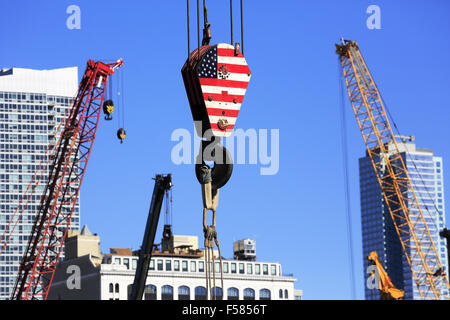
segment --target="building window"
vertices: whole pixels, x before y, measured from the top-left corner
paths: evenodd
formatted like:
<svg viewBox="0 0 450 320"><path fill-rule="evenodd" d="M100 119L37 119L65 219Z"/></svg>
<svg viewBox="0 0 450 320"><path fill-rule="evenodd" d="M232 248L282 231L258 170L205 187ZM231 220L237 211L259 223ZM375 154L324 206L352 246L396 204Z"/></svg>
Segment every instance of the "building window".
<svg viewBox="0 0 450 320"><path fill-rule="evenodd" d="M283 291L281 288L279 291L279 298L282 299L283 299Z"/></svg>
<svg viewBox="0 0 450 320"><path fill-rule="evenodd" d="M172 270L171 265L171 260L166 260L166 271L171 271Z"/></svg>
<svg viewBox="0 0 450 320"><path fill-rule="evenodd" d="M247 274L251 275L252 273L253 275L253 270L252 266L254 266L250 263L248 263L247 266Z"/></svg>
<svg viewBox="0 0 450 320"><path fill-rule="evenodd" d="M144 300L157 300L157 289L155 285L149 284L150 285L146 285L144 292Z"/></svg>
<svg viewBox="0 0 450 320"><path fill-rule="evenodd" d="M188 265L187 261L182 261L182 270L183 272L187 272L188 270Z"/></svg>
<svg viewBox="0 0 450 320"><path fill-rule="evenodd" d="M190 271L192 272L196 272L196 263L195 261L191 261L190 266Z"/></svg>
<svg viewBox="0 0 450 320"><path fill-rule="evenodd" d="M136 270L137 266L137 259L132 259L132 269L135 270Z"/></svg>
<svg viewBox="0 0 450 320"><path fill-rule="evenodd" d="M124 258L123 260L123 264L125 265L128 270L129 268L129 259L128 258Z"/></svg>
<svg viewBox="0 0 450 320"><path fill-rule="evenodd" d="M276 276L276 265L271 265L271 274L272 276Z"/></svg>
<svg viewBox="0 0 450 320"><path fill-rule="evenodd" d="M203 261L199 261L199 272L204 272L204 262Z"/></svg>
<svg viewBox="0 0 450 320"><path fill-rule="evenodd" d="M178 289L178 300L190 300L190 291L189 287L185 286L180 286Z"/></svg>
<svg viewBox="0 0 450 320"><path fill-rule="evenodd" d="M114 285L115 284L111 283L109 285L109 292L112 293L114 292Z"/></svg>
<svg viewBox="0 0 450 320"><path fill-rule="evenodd" d="M236 263L231 263L231 273L236 273Z"/></svg>
<svg viewBox="0 0 450 320"><path fill-rule="evenodd" d="M180 269L180 262L179 260L175 260L174 263L174 271L179 271Z"/></svg>
<svg viewBox="0 0 450 320"><path fill-rule="evenodd" d="M221 269L220 271L220 263L219 262L215 262L215 273L220 273Z"/></svg>
<svg viewBox="0 0 450 320"><path fill-rule="evenodd" d="M157 269L158 271L162 271L163 269L163 260L157 260Z"/></svg>
<svg viewBox="0 0 450 320"><path fill-rule="evenodd" d="M245 290L244 288L244 300L255 300L255 292L254 290L250 288L246 288Z"/></svg>
<svg viewBox="0 0 450 320"><path fill-rule="evenodd" d="M240 274L244 274L245 272L244 265L245 264L241 263L239 265L239 272Z"/></svg>
<svg viewBox="0 0 450 320"><path fill-rule="evenodd" d="M151 270L155 270L155 261L152 259L151 258L149 269Z"/></svg>
<svg viewBox="0 0 450 320"><path fill-rule="evenodd" d="M224 263L223 264L223 271L224 273L228 273L229 271L228 267L228 263L226 262Z"/></svg>
<svg viewBox="0 0 450 320"><path fill-rule="evenodd" d="M166 285L162 287L161 293L161 299L164 300L173 300L173 287L168 285Z"/></svg>
<svg viewBox="0 0 450 320"><path fill-rule="evenodd" d="M201 286L195 288L195 300L206 300L206 288Z"/></svg>
<svg viewBox="0 0 450 320"><path fill-rule="evenodd" d="M211 296L213 300L215 295L216 298L215 300L223 300L223 293L222 288L218 287L213 287L211 291Z"/></svg>
<svg viewBox="0 0 450 320"><path fill-rule="evenodd" d="M263 266L263 275L268 275L268 266L269 265L265 264Z"/></svg>
<svg viewBox="0 0 450 320"><path fill-rule="evenodd" d="M119 258L115 258L114 261L114 263L120 265L121 263L121 259Z"/></svg>
<svg viewBox="0 0 450 320"><path fill-rule="evenodd" d="M119 293L119 285L117 282L115 285L115 292L118 293Z"/></svg>
<svg viewBox="0 0 450 320"><path fill-rule="evenodd" d="M288 299L288 291L289 290L285 289L284 294L285 299Z"/></svg>
<svg viewBox="0 0 450 320"><path fill-rule="evenodd" d="M231 287L233 288L229 288L227 291L228 300L239 300L239 290L237 288Z"/></svg>
<svg viewBox="0 0 450 320"><path fill-rule="evenodd" d="M257 264L255 266L255 273L256 275L260 275L260 270L261 272L260 267L260 266L261 265Z"/></svg>
<svg viewBox="0 0 450 320"><path fill-rule="evenodd" d="M271 300L271 295L270 290L266 289L261 289L259 292L260 300Z"/></svg>

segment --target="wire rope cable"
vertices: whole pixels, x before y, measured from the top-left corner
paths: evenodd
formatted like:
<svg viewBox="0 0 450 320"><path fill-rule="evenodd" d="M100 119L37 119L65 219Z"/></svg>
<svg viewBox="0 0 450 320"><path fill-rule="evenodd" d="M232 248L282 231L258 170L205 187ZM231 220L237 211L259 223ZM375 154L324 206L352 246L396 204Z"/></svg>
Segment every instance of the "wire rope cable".
<svg viewBox="0 0 450 320"><path fill-rule="evenodd" d="M352 223L351 204L349 181L348 146L347 132L347 128L345 116L346 115L345 108L345 95L343 83L344 78L342 69L338 63L339 76L340 98L340 103L341 141L341 147L343 163L343 169L345 180L344 184L346 212L346 223L348 238L348 257L350 268L349 272L351 292L351 296L353 300L356 300L356 290L354 266L353 247Z"/></svg>
<svg viewBox="0 0 450 320"><path fill-rule="evenodd" d="M234 45L233 28L233 0L230 0L230 29L231 41L231 45Z"/></svg>

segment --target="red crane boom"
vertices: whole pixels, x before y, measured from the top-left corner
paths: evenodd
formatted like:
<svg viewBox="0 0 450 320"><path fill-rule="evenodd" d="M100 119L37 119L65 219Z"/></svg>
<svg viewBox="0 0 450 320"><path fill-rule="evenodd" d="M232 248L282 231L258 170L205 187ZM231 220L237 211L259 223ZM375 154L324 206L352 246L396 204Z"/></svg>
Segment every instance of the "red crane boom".
<svg viewBox="0 0 450 320"><path fill-rule="evenodd" d="M30 236L27 248L20 264L17 278L11 298L15 300L46 299L50 289L54 273L62 251L63 245L77 200L90 154L95 138L104 99L108 77L114 73L117 68L124 64L122 60L112 63L96 62L89 60L71 109L59 138L53 148L49 148L48 170L49 174ZM26 206L27 202L22 207L23 211Z"/></svg>

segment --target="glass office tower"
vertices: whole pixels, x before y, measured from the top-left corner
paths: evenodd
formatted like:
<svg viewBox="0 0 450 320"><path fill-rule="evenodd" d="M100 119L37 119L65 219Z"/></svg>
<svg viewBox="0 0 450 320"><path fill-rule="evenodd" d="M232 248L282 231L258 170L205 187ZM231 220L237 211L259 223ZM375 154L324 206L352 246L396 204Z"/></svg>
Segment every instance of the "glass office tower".
<svg viewBox="0 0 450 320"><path fill-rule="evenodd" d="M362 232L363 246L363 262L365 275L365 296L367 300L380 299L378 290L371 289L366 285L369 275L366 271L369 264L366 258L371 251L376 251L386 271L396 287L405 290L405 299L421 299L405 256L389 212L385 205L383 197L370 159L367 155L359 160ZM445 210L443 182L443 161L441 157L435 156L433 150L416 148L413 137L397 137L397 143L406 166L425 219L440 259L448 276L448 263L445 239L440 238L439 233L445 226ZM440 288L442 294L448 296L448 288ZM410 250L414 250L412 242ZM413 198L412 192L409 197Z"/></svg>
<svg viewBox="0 0 450 320"><path fill-rule="evenodd" d="M34 173L42 160L46 163L44 157L49 143L54 136L58 134L57 130L59 122L63 119L66 111L69 107L78 87L78 72L77 67L51 70L35 70L18 68L6 69L0 69L0 237L4 234L7 224L11 220L23 194L30 182ZM40 194L44 191L45 180L37 188L25 211L14 230L6 248L0 258L0 299L9 299L15 282L19 264L26 248L30 233L40 201ZM80 212L78 203L75 208L71 225L71 229L79 229Z"/></svg>

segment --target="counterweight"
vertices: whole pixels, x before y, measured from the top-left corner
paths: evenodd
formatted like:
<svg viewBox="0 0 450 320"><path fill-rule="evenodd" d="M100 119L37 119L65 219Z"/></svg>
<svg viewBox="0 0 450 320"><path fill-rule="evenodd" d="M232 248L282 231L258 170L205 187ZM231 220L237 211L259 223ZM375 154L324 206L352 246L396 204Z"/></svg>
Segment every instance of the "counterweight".
<svg viewBox="0 0 450 320"><path fill-rule="evenodd" d="M379 92L355 41L344 41L336 47L343 71L351 104L365 143L367 148L367 153L370 158L384 198L384 203L391 216L408 264L420 295L422 299L442 299L442 289L448 286L448 277L442 272L443 268L438 254L408 173L403 156L399 149L391 127Z"/></svg>

